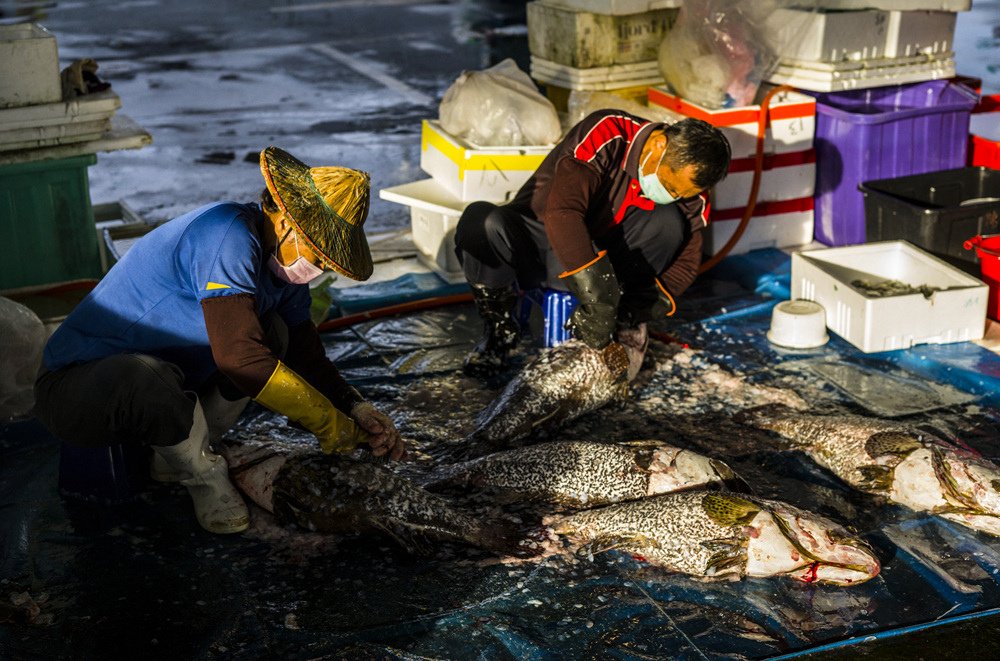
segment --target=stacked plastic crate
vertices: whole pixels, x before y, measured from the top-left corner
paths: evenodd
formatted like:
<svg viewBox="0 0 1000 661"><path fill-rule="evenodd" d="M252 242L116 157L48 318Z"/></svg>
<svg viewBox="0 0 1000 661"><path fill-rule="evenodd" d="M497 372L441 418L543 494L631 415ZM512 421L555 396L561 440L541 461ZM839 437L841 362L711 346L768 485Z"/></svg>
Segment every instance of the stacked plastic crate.
<svg viewBox="0 0 1000 661"><path fill-rule="evenodd" d="M950 81L955 74L952 46L957 12L970 9L971 0L824 0L812 3L790 1L772 14L768 29L779 57L779 67L767 78L770 83L792 85L816 98L816 144L815 239L832 246L862 243L867 241L864 201L858 187L867 180L884 179L961 167L966 159L970 112L977 100L975 93Z"/></svg>
<svg viewBox="0 0 1000 661"><path fill-rule="evenodd" d="M813 198L816 168L816 153L813 147L816 102L812 97L794 92L780 92L771 100L764 143L764 156L759 190L750 220L729 254L738 254L759 248L796 246L811 242L813 234ZM679 116L694 117L711 123L725 134L732 148L732 159L727 177L710 192L710 224L705 232L704 249L707 254L715 254L729 241L745 213L755 168L758 119L762 110L760 104L720 109L709 109L670 93L664 86L648 89L648 104L666 108Z"/></svg>
<svg viewBox="0 0 1000 661"><path fill-rule="evenodd" d="M420 167L430 178L379 190L380 198L410 207L413 240L419 261L449 282L462 282L464 278L454 250L455 228L463 210L472 202L481 200L498 203L508 201L541 163L553 146L483 146L472 144L447 132L437 120L424 120L422 125Z"/></svg>
<svg viewBox="0 0 1000 661"><path fill-rule="evenodd" d="M51 157L52 150L97 139L110 128L110 119L121 103L111 91L64 102L55 36L34 23L0 25L0 211L0 241L4 246L5 259L0 262L0 290L5 291L60 281L100 277L101 269L98 244L90 201L87 168L96 161L94 154L63 154L61 158Z"/></svg>
<svg viewBox="0 0 1000 661"><path fill-rule="evenodd" d="M541 0L527 4L528 43L531 56L531 76L545 87L547 95L559 112L566 112L569 95L572 91L610 92L629 99L645 103L647 86L663 83L663 77L658 64L658 53L661 42L676 20L682 0Z"/></svg>

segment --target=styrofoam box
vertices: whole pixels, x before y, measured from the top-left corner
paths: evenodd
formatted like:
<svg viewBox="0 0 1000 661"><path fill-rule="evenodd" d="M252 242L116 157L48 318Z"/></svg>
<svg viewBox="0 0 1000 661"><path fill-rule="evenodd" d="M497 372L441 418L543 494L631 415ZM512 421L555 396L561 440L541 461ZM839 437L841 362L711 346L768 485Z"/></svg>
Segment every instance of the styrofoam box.
<svg viewBox="0 0 1000 661"><path fill-rule="evenodd" d="M753 213L742 235L729 254L741 254L761 248L781 248L805 245L812 241L814 217L812 196L798 199L756 203ZM703 253L711 255L717 253L732 237L745 211L744 207L710 210L710 223L703 232Z"/></svg>
<svg viewBox="0 0 1000 661"><path fill-rule="evenodd" d="M682 6L684 0L546 0L546 4L576 10L608 15L621 15L634 14L669 8L678 8Z"/></svg>
<svg viewBox="0 0 1000 661"><path fill-rule="evenodd" d="M889 22L889 13L880 10L837 11L798 9L777 9L768 16L765 33L779 59L835 62L883 57L885 48Z"/></svg>
<svg viewBox="0 0 1000 661"><path fill-rule="evenodd" d="M791 272L791 297L816 301L825 308L828 328L864 352L905 349L920 344L936 344L975 340L983 337L988 293L987 285L905 241L887 241L873 243L799 252L792 255ZM942 288L928 298L920 293L898 296L870 297L851 284L857 280L877 282L895 280L917 287L926 286Z"/></svg>
<svg viewBox="0 0 1000 661"><path fill-rule="evenodd" d="M639 86L646 86L662 84L664 80L657 61L653 61L604 67L576 68L548 61L532 55L530 65L531 77L539 82L582 91L601 91Z"/></svg>
<svg viewBox="0 0 1000 661"><path fill-rule="evenodd" d="M757 200L761 202L767 201L788 200L812 196L815 188L816 168L816 151L811 149L806 151L766 155L763 160L763 166ZM711 202L713 207L728 209L746 205L752 185L755 163L755 158L732 159L726 177L711 190Z"/></svg>
<svg viewBox="0 0 1000 661"><path fill-rule="evenodd" d="M933 11L889 11L885 55L887 57L903 57L921 54L940 54L952 51L957 16L955 12Z"/></svg>
<svg viewBox="0 0 1000 661"><path fill-rule="evenodd" d="M679 9L670 8L625 15L607 15L578 10L536 1L527 3L526 10L529 50L531 54L565 65L581 68L599 67L647 61L657 59L660 44L675 22Z"/></svg>
<svg viewBox="0 0 1000 661"><path fill-rule="evenodd" d="M955 75L955 62L951 52L938 54L833 63L813 62L797 60L782 60L767 79L770 83L791 85L805 90L827 92L869 88L950 78Z"/></svg>
<svg viewBox="0 0 1000 661"><path fill-rule="evenodd" d="M933 10L954 12L969 11L972 5L972 0L823 0L819 2L804 2L804 0L778 0L778 5L795 7L808 6L812 4L821 4L825 10L856 10L870 8L884 10L912 11L917 10Z"/></svg>
<svg viewBox="0 0 1000 661"><path fill-rule="evenodd" d="M725 109L709 109L674 95L662 86L648 88L648 104L662 107L684 116L702 119L721 129L730 143L734 160L754 156L756 149L757 124L760 111L759 104ZM795 92L780 92L773 98L769 109L770 121L765 133L764 150L766 154L804 151L812 148L815 129L816 102L814 98Z"/></svg>
<svg viewBox="0 0 1000 661"><path fill-rule="evenodd" d="M0 25L0 108L59 102L62 97L56 38L41 26L30 23Z"/></svg>
<svg viewBox="0 0 1000 661"><path fill-rule="evenodd" d="M381 199L402 204L410 208L412 235L419 261L449 282L464 282L464 276L455 252L455 232L459 218L468 203L460 201L432 179L426 179L389 188L383 188L378 192Z"/></svg>
<svg viewBox="0 0 1000 661"><path fill-rule="evenodd" d="M483 200L496 202L509 200L533 173L552 149L553 145L531 146L476 146L452 135L443 129L437 120L424 120L422 126L420 167L459 201Z"/></svg>

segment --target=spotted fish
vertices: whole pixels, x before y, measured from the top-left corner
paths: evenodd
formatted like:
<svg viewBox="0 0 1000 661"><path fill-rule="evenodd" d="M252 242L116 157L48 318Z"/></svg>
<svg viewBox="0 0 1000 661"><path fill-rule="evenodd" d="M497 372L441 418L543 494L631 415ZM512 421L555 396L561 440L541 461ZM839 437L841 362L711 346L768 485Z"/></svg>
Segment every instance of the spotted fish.
<svg viewBox="0 0 1000 661"><path fill-rule="evenodd" d="M963 525L995 535L1000 535L1000 467L969 451L955 446L941 439L897 422L852 415L823 416L805 414L777 404L745 410L735 415L738 422L778 433L855 488L881 496L918 511L926 511Z"/></svg>
<svg viewBox="0 0 1000 661"><path fill-rule="evenodd" d="M409 481L394 474L383 465L338 454L327 455L310 449L292 449L277 443L248 441L225 441L221 449L229 464L231 477L238 488L257 505L274 514L280 523L297 525L309 530L324 533L357 534L384 533L411 552L428 553L435 541L464 543L502 554L521 554L522 530L507 520L481 519L457 507L447 499L428 492Z"/></svg>
<svg viewBox="0 0 1000 661"><path fill-rule="evenodd" d="M505 448L537 431L551 432L584 414L626 397L628 390L628 378L612 372L602 351L591 349L579 340L571 340L555 347L545 350L529 362L504 388L501 392L478 416L475 430L463 441L461 454L472 457ZM642 361L644 348L622 343L628 360L627 375L634 375Z"/></svg>
<svg viewBox="0 0 1000 661"><path fill-rule="evenodd" d="M580 509L642 498L653 495L706 486L714 483L734 485L741 482L732 470L723 462L655 440L640 440L623 443L609 443L578 441L556 441L499 452L458 464L440 467L433 472L427 487L432 490L452 486L490 490L508 502L546 503L569 509Z"/></svg>
<svg viewBox="0 0 1000 661"><path fill-rule="evenodd" d="M868 581L880 572L880 563L868 546L832 521L781 502L716 491L696 490L663 495L589 510L547 520L550 529L565 540L578 555L591 555L609 550L626 551L651 564L698 577L721 578L788 576L799 581L849 585Z"/></svg>

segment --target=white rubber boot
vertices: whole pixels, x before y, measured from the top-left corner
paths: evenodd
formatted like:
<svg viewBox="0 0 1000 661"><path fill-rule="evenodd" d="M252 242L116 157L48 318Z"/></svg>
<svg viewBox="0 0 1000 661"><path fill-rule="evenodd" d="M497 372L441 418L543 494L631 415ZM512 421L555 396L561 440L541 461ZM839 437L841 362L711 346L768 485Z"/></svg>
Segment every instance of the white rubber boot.
<svg viewBox="0 0 1000 661"><path fill-rule="evenodd" d="M234 401L227 400L222 396L217 388L212 388L205 395L198 397L208 426L209 432L206 438L205 452L209 452L209 444L219 440L235 423L251 399L245 398ZM150 467L150 477L157 482L172 483L179 482L183 475L167 464L159 453L153 452Z"/></svg>
<svg viewBox="0 0 1000 661"><path fill-rule="evenodd" d="M208 448L208 427L201 404L196 401L193 423L189 437L175 446L154 446L154 453L160 457L165 465L180 475L180 483L186 487L193 500L196 516L201 526L209 532L224 534L240 532L249 528L249 512L241 496L229 480L227 463L224 458L211 452Z"/></svg>

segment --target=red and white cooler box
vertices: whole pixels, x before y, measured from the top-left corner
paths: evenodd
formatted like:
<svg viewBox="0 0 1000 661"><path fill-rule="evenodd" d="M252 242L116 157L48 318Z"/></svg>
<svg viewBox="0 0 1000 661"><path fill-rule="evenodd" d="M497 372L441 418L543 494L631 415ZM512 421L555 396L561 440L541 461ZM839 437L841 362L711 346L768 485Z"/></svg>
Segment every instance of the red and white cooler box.
<svg viewBox="0 0 1000 661"><path fill-rule="evenodd" d="M813 237L813 198L816 170L816 160L813 142L815 131L815 98L795 92L780 92L771 100L764 142L764 157L759 191L750 221L730 254L741 254L758 248L795 246L810 243ZM701 119L719 128L728 139L732 148L732 159L727 177L711 191L710 223L705 233L705 253L714 254L730 239L744 214L754 174L758 119L762 110L759 105L720 109L709 109L675 95L660 87L651 87L648 92L649 104L665 108L679 115Z"/></svg>

